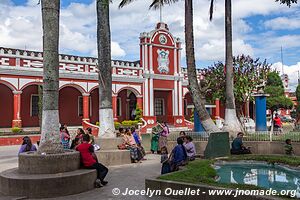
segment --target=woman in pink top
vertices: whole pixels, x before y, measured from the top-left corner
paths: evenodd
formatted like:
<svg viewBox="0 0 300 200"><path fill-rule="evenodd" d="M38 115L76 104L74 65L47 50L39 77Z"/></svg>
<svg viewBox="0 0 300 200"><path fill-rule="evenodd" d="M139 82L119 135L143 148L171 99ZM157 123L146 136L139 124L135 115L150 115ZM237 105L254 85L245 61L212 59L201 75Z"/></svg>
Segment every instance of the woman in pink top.
<svg viewBox="0 0 300 200"><path fill-rule="evenodd" d="M140 158L137 146L136 145L134 138L131 133L130 129L126 129L123 140L124 140L124 142L128 150L130 150L130 153L132 162L136 162L140 161Z"/></svg>
<svg viewBox="0 0 300 200"><path fill-rule="evenodd" d="M60 139L64 149L68 149L70 148L69 143L70 137L66 132L65 127L61 126L63 127L60 127Z"/></svg>
<svg viewBox="0 0 300 200"><path fill-rule="evenodd" d="M159 122L158 125L160 125L163 130L160 133L159 142L158 140L159 144L159 152L160 152L162 147L166 147L167 145L167 138L169 134L169 129L165 121L164 123L160 124Z"/></svg>
<svg viewBox="0 0 300 200"><path fill-rule="evenodd" d="M185 144L184 145L186 149L188 159L191 161L195 160L196 152L195 146L193 142L192 142L193 140L191 136L187 135L184 140L185 140Z"/></svg>

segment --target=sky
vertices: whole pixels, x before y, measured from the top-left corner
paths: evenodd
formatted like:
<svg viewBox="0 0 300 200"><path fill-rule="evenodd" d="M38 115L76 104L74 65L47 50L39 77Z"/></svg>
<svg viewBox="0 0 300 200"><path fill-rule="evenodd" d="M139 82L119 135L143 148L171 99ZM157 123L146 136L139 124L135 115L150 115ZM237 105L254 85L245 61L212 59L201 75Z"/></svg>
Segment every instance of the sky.
<svg viewBox="0 0 300 200"><path fill-rule="evenodd" d="M293 5L290 9L285 5L281 5L273 0L233 0L233 55L245 54L263 60L267 58L267 62L273 64L273 68L282 71L282 60L284 72L288 74L290 79L290 87L293 92L297 85L298 71L300 67L300 5ZM151 0L137 0L122 9L118 9L119 0L114 0L110 7L110 19L112 39L112 58L131 61L139 60L139 33L152 31L159 20L159 10L148 10ZM37 4L39 0L0 0L0 46L6 47L42 51L42 30L40 5ZM61 0L60 37L60 53L87 56L96 56L96 6L94 0ZM214 19L209 22L209 0L195 0L194 5L194 28L196 61L199 68L207 67L218 61L224 61L225 53L224 26L224 0L215 0ZM185 68L184 39L184 0L177 3L163 8L163 22L168 23L171 33L176 37L180 37L183 43L182 64ZM281 61L281 46L283 56Z"/></svg>

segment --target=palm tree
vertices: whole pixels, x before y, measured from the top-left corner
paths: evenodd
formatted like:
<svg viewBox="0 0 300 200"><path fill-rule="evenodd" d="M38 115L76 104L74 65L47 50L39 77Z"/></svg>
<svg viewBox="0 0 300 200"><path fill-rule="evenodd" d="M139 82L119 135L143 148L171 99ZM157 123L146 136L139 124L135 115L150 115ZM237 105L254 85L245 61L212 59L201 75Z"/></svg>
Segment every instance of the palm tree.
<svg viewBox="0 0 300 200"><path fill-rule="evenodd" d="M232 44L232 13L231 0L225 0L225 35L226 57L226 87L225 118L224 130L228 131L232 135L234 135L242 130L240 122L237 117L235 101L234 92L234 86L233 82L234 80L233 65ZM210 20L212 19L213 11L214 0L211 0L210 15Z"/></svg>
<svg viewBox="0 0 300 200"><path fill-rule="evenodd" d="M43 36L43 90L42 121L41 140L41 144L39 150L40 153L58 153L63 151L62 145L60 144L59 131L59 113L58 109L59 81L59 56L58 52L59 40L59 22L60 4L60 0L41 0L42 10Z"/></svg>
<svg viewBox="0 0 300 200"><path fill-rule="evenodd" d="M111 51L111 36L110 32L109 11L109 6L110 0L97 0L97 34L98 56L99 82L99 119L100 125L99 132L99 136L104 137L115 137L114 132L113 110L112 107L112 86Z"/></svg>
<svg viewBox="0 0 300 200"><path fill-rule="evenodd" d="M204 128L207 132L215 132L219 130L212 120L210 116L205 107L205 104L203 100L197 78L196 67L195 62L194 43L193 20L193 0L185 0L185 33L186 55L186 60L188 71L189 90L191 94L195 108L198 114L202 124ZM153 0L152 5L151 3L150 8L158 8L163 5L177 2L179 0ZM118 7L122 7L127 4L134 0L123 0Z"/></svg>
<svg viewBox="0 0 300 200"><path fill-rule="evenodd" d="M276 0L276 2L280 1L281 4L288 4L286 5L290 7L292 3L293 3L297 4L297 0Z"/></svg>

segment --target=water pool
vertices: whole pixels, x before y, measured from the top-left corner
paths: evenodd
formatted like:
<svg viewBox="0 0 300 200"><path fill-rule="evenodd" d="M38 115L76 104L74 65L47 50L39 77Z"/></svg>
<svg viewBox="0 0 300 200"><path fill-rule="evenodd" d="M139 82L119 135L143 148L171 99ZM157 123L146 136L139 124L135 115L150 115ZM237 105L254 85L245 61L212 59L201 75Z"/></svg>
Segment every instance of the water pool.
<svg viewBox="0 0 300 200"><path fill-rule="evenodd" d="M230 183L247 184L259 186L259 187L269 189L271 188L278 191L287 190L296 190L296 194L297 198L300 198L300 170L294 170L284 167L276 165L271 165L263 163L243 162L235 163L227 162L223 163L216 164L215 168L219 177L220 177L218 181L221 183Z"/></svg>

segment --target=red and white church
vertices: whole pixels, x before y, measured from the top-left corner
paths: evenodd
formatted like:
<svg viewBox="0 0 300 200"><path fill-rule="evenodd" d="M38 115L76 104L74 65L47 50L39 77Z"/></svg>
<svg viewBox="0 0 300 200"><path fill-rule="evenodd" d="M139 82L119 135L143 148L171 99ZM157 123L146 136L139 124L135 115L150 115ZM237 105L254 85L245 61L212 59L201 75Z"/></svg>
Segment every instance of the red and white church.
<svg viewBox="0 0 300 200"><path fill-rule="evenodd" d="M136 105L143 110L144 131L153 126L157 120L165 121L175 127L187 127L192 124L188 121L191 115L191 110L192 100L187 88L188 83L187 78L186 69L181 67L181 41L170 33L167 25L163 23L158 23L155 29L149 33L145 32L140 34L140 60L136 62L116 60L112 60L112 96L114 117L115 121L131 120L133 111ZM39 127L38 111L39 108L38 104L39 100L38 89L42 83L43 57L43 53L32 51L0 47L0 128L17 127ZM60 64L59 67L60 72L59 93L59 120L61 124L66 124L70 126L80 126L85 123L95 124L99 119L99 114L98 110L99 100L97 66L97 58L68 55L59 55ZM211 107L211 114L217 118L220 116L220 108L218 100L215 105Z"/></svg>

